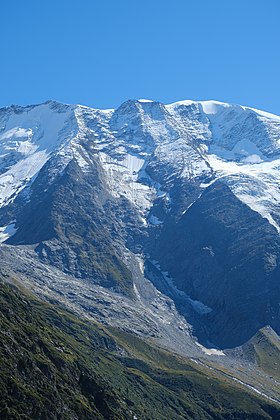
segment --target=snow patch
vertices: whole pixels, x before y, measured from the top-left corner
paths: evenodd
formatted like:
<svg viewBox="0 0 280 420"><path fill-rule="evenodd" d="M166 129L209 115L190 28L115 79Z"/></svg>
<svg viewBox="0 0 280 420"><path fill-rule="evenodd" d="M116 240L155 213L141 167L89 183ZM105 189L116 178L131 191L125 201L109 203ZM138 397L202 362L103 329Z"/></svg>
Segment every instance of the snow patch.
<svg viewBox="0 0 280 420"><path fill-rule="evenodd" d="M138 99L138 102L143 103L150 103L154 102L154 101L147 99Z"/></svg>
<svg viewBox="0 0 280 420"><path fill-rule="evenodd" d="M206 354L212 356L210 355L219 356L225 356L225 353L221 350L219 350L214 348L210 349L212 348L207 348L202 345L198 343L196 343L199 348Z"/></svg>
<svg viewBox="0 0 280 420"><path fill-rule="evenodd" d="M244 163L251 163L249 164L259 163L268 160L259 149L253 142L247 139L242 139L236 143L232 150L228 150L216 144L210 145L209 150L209 155L213 154L225 160L240 161Z"/></svg>
<svg viewBox="0 0 280 420"><path fill-rule="evenodd" d="M201 101L200 103L202 107L205 114L211 115L217 114L221 107L228 108L230 107L230 104L225 103L217 101L210 100L208 101Z"/></svg>
<svg viewBox="0 0 280 420"><path fill-rule="evenodd" d="M6 131L5 133L0 136L0 141L9 140L7 139L16 138L28 138L32 137L32 129L25 129L20 127L16 127Z"/></svg>
<svg viewBox="0 0 280 420"><path fill-rule="evenodd" d="M11 107L0 119L1 132L0 137L0 155L5 159L1 162L2 172L0 176L0 206L6 205L15 198L18 194L42 167L46 162L51 154L53 152L69 142L73 133L73 124L71 124L72 107L59 104L53 102L31 107L21 108L21 112L16 112Z"/></svg>
<svg viewBox="0 0 280 420"><path fill-rule="evenodd" d="M2 243L7 240L7 239L15 234L17 230L15 227L15 222L14 222L2 227L0 227L0 243Z"/></svg>
<svg viewBox="0 0 280 420"><path fill-rule="evenodd" d="M7 204L12 201L16 196L28 183L34 176L42 167L46 162L49 156L43 151L39 151L32 154L26 158L18 162L14 165L7 171L4 174L0 175L0 207Z"/></svg>
<svg viewBox="0 0 280 420"><path fill-rule="evenodd" d="M135 206L139 209L142 218L145 212L151 208L153 199L156 193L148 186L138 182L138 175L144 164L145 160L134 155L127 153L123 154L119 159L113 157L103 152L99 152L99 158L105 170L107 182L110 188L111 193L116 197L125 197Z"/></svg>
<svg viewBox="0 0 280 420"><path fill-rule="evenodd" d="M160 272L162 275L164 279L171 289L174 292L179 296L184 298L186 302L188 302L196 312L202 315L205 315L213 311L212 310L212 309L201 302L193 299L183 291L179 290L174 283L174 281L167 271L165 272L162 271L159 262L155 260L151 261L150 261Z"/></svg>
<svg viewBox="0 0 280 420"><path fill-rule="evenodd" d="M248 155L247 157L242 160L245 163L253 164L257 163L261 163L263 161L260 157L260 156L256 154L251 154L253 155Z"/></svg>
<svg viewBox="0 0 280 420"><path fill-rule="evenodd" d="M163 221L162 221L157 217L153 215L152 214L149 218L149 223L153 225L159 225L163 224Z"/></svg>
<svg viewBox="0 0 280 420"><path fill-rule="evenodd" d="M267 219L272 226L274 226L280 233L280 228L273 218L271 214L276 212L279 206L280 200L280 181L279 177L280 165L280 159L276 159L272 161L265 161L257 163L226 161L213 154L208 156L208 160L215 173L215 180L218 179L227 184L236 196L253 210L258 212L261 216Z"/></svg>

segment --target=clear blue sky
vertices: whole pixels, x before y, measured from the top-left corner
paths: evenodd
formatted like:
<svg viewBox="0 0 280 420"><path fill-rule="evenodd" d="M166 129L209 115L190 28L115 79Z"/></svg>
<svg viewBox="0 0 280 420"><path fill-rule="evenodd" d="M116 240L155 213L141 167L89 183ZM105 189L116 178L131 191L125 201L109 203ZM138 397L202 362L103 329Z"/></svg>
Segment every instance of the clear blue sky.
<svg viewBox="0 0 280 420"><path fill-rule="evenodd" d="M39 103L49 99L54 99L68 103L77 103L102 108L116 107L129 98L148 98L167 103L183 99L213 99L252 106L280 114L280 0L60 0L11 0L1 2L0 45L0 105Z"/></svg>

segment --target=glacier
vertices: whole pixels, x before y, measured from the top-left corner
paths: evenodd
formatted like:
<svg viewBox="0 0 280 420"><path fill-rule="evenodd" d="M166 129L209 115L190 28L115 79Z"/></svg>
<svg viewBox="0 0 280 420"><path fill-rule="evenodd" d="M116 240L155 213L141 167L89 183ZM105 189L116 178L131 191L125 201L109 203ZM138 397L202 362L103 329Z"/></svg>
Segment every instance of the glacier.
<svg viewBox="0 0 280 420"><path fill-rule="evenodd" d="M104 168L110 189L114 195L127 197L133 205L139 209L144 225L161 219L149 212L160 191L167 196L174 177L190 180L201 180L200 187L205 188L218 179L225 183L237 197L268 220L279 233L279 221L274 217L279 209L280 195L280 117L248 107L223 103L216 101L181 101L167 105L154 101L141 99L127 101L115 110L99 110L79 105L66 105L51 101L39 105L6 107L0 110L0 206L4 207L14 200L22 190L28 190L39 172L49 159L55 155L59 161L59 172L74 158L84 172L88 169L89 154L84 146L85 141L91 152L96 154ZM151 174L164 168L168 174L160 177Z"/></svg>

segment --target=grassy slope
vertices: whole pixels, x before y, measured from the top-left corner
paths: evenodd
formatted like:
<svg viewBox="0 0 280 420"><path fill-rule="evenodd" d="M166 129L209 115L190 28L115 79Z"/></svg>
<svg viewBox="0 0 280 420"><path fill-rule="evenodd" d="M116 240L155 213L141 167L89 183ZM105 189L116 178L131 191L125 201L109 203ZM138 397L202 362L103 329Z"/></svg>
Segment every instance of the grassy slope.
<svg viewBox="0 0 280 420"><path fill-rule="evenodd" d="M277 334L269 327L264 327L258 331L255 335L247 344L243 346L246 353L252 354L255 360L259 367L265 372L272 376L279 381L280 379L280 364L279 360L280 348L280 340Z"/></svg>
<svg viewBox="0 0 280 420"><path fill-rule="evenodd" d="M204 372L189 361L176 357L137 338L114 329L109 330L78 318L69 312L45 303L2 282L0 288L0 419L10 419L129 419L136 415L138 419L205 419L209 418L224 419L259 419L280 418L280 409L247 393L242 389L220 380L210 371Z"/></svg>

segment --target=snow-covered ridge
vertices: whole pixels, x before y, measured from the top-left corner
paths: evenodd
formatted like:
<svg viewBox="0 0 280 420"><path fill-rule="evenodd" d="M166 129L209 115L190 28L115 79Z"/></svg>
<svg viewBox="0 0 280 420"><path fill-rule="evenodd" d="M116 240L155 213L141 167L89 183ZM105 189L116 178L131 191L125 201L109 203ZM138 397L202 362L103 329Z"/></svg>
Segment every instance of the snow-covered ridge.
<svg viewBox="0 0 280 420"><path fill-rule="evenodd" d="M278 210L280 199L279 189L280 149L280 117L248 107L215 101L181 101L167 105L154 101L142 99L127 101L117 109L100 110L80 105L66 105L51 101L38 105L23 107L14 106L0 109L0 206L5 206L15 198L19 192L30 185L40 170L51 157L58 156L60 160L59 172L71 159L75 159L83 171L91 170L89 163L93 155L102 163L107 179L108 185L113 195L126 197L132 204L138 208L145 223L155 220L152 214L148 220L148 213L157 194L159 179L153 180L145 173L148 165L160 173L166 172L161 182L180 177L186 181L199 182L202 189L219 178L226 183L239 198L267 219L279 231L278 223L273 216Z"/></svg>
<svg viewBox="0 0 280 420"><path fill-rule="evenodd" d="M0 110L0 205L2 206L6 204L20 192L38 172L47 161L49 156L65 144L71 136L73 128L69 122L74 108L52 102L48 102L41 105L24 107L12 107Z"/></svg>
<svg viewBox="0 0 280 420"><path fill-rule="evenodd" d="M236 104L232 104L224 102L213 100L198 101L190 100L184 100L180 101L165 105L167 109L173 109L181 105L187 106L196 105L201 105L205 114L214 114L218 113L220 109L225 108L223 109L236 108L241 108L245 111L247 110L252 111L261 116L275 120L280 121L280 116L270 113L254 108L246 106Z"/></svg>

